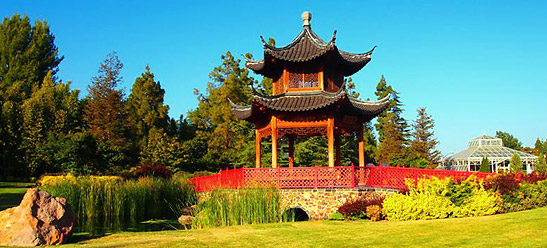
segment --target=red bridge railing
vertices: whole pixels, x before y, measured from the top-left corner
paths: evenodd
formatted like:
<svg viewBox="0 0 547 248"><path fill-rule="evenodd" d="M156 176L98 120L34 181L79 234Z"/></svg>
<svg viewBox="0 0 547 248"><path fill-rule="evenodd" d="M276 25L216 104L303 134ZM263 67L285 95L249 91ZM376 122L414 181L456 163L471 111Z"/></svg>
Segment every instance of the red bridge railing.
<svg viewBox="0 0 547 248"><path fill-rule="evenodd" d="M281 188L378 188L403 189L406 188L405 179L413 179L426 178L432 176L440 178L451 177L458 180L465 179L471 175L475 175L479 178L485 178L492 173L476 172L453 171L447 170L394 167L367 167L340 166L336 167L297 167L289 168L285 167L271 168L246 168L221 170L218 174L196 177L191 179L198 192L203 192L221 188L230 189L246 187L250 187L258 185L271 185Z"/></svg>

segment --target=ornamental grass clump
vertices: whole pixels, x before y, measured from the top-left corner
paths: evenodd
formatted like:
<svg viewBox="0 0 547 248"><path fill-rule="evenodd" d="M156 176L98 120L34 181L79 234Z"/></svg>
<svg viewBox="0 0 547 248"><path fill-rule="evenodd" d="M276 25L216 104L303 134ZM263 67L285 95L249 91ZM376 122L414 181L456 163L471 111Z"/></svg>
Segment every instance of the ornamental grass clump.
<svg viewBox="0 0 547 248"><path fill-rule="evenodd" d="M194 188L187 182L179 180L171 180L159 178L152 178L144 177L137 180L123 180L117 177L110 178L87 176L72 178L51 179L42 183L41 189L46 191L55 196L66 198L79 219L77 231L90 233L94 235L125 230L138 230L143 229L142 222L153 219L176 219L177 217L171 209L172 205L182 208L195 204L197 197Z"/></svg>
<svg viewBox="0 0 547 248"><path fill-rule="evenodd" d="M266 188L228 189L221 189L208 192L201 201L197 204L195 212L195 218L191 228L199 228L251 224L269 223L287 221L291 220L291 216L287 216L283 211L281 204L281 196L279 190L273 187L264 187Z"/></svg>

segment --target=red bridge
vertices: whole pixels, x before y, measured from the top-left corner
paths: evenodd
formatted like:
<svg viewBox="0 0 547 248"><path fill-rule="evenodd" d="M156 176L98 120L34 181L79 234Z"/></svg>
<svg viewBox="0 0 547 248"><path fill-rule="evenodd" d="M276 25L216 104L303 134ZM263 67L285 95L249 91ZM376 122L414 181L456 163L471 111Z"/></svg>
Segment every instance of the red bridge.
<svg viewBox="0 0 547 248"><path fill-rule="evenodd" d="M191 180L195 186L198 192L203 192L221 188L226 189L230 189L246 187L252 187L258 185L272 185L282 189L299 188L377 188L400 189L406 188L405 179L412 179L427 178L432 176L440 178L451 177L457 180L465 179L472 175L476 175L479 178L485 178L492 174L481 172L469 172L431 169L427 169L396 167L367 167L345 166L336 166L334 167L296 167L290 168L286 167L268 168L246 168L221 170L218 174L192 178Z"/></svg>

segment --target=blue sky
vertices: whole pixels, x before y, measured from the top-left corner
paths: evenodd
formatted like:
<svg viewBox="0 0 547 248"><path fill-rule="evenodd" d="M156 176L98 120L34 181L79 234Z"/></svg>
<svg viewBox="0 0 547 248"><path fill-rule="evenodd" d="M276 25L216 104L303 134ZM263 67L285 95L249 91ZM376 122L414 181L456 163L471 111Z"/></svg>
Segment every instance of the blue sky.
<svg viewBox="0 0 547 248"><path fill-rule="evenodd" d="M124 64L122 86L128 94L135 79L148 64L166 91L165 101L170 107L170 116L177 117L198 106L193 88L204 91L210 71L220 63L220 55L228 51L243 60L242 54L250 52L257 58L262 58L262 46L258 36L274 37L278 46L288 44L302 29L301 15L304 10L312 12L312 29L325 40L329 40L334 29L338 31L336 44L339 48L351 52L365 52L377 45L371 62L353 77L362 98L374 97L374 89L381 75L399 92L405 109L404 118L415 120L417 107L425 106L436 121L436 135L440 142L439 149L445 154L463 149L469 139L484 134L493 135L497 129L516 135L525 145L533 146L537 137L546 138L547 50L547 1L533 1L230 1L224 2L202 1L9 1L2 2L1 16L10 16L16 13L26 14L33 20L47 20L60 51L65 58L61 64L58 76L86 94L86 87L97 73L98 66L108 53L115 50Z"/></svg>

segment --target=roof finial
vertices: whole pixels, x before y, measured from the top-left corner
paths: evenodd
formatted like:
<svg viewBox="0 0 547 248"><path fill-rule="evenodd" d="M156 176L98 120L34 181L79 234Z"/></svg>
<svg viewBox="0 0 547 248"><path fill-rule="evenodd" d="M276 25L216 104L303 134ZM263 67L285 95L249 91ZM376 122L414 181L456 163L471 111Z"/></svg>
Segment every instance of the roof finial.
<svg viewBox="0 0 547 248"><path fill-rule="evenodd" d="M304 11L302 15L303 25L304 27L308 26L309 27L311 26L310 21L311 21L312 15L309 11L305 11L305 13Z"/></svg>

